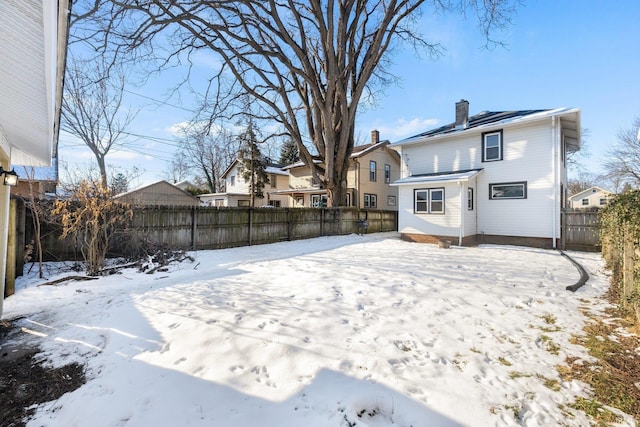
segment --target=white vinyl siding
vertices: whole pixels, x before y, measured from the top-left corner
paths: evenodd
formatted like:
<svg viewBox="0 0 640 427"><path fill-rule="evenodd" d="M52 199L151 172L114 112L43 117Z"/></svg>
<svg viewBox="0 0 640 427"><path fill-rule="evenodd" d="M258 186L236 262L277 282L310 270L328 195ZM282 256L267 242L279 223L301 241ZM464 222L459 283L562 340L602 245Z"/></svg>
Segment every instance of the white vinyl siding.
<svg viewBox="0 0 640 427"><path fill-rule="evenodd" d="M484 169L477 177L474 187L475 206L473 211L477 216L477 234L551 238L552 234L554 204L560 205L560 200L553 200L552 136L551 119L542 121L520 125L503 126L503 161L482 162L481 131L465 133L457 139L443 138L422 144L406 145L402 147L402 164L403 176L474 169ZM489 183L527 182L527 199L515 199L505 203L489 199ZM454 197L446 186L446 218L451 216L449 199ZM556 221L556 236L560 235L559 217ZM563 168L559 173L561 181L566 180ZM405 201L400 197L399 208ZM413 203L413 192L408 200Z"/></svg>

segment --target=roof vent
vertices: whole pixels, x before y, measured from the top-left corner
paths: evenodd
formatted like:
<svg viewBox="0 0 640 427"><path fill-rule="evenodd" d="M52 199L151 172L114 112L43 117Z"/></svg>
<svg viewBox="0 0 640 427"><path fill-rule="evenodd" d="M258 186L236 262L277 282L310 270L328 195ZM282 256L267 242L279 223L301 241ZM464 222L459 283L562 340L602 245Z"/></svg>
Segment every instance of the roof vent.
<svg viewBox="0 0 640 427"><path fill-rule="evenodd" d="M469 101L462 99L456 103L456 116L455 127L457 130L461 129L465 129L468 127L469 111Z"/></svg>

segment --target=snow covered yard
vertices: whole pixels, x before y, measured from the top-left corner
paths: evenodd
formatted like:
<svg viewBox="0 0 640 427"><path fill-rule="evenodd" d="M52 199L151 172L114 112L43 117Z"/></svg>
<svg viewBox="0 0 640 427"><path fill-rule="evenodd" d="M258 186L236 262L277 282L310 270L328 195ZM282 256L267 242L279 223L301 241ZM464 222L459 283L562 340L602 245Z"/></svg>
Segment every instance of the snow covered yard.
<svg viewBox="0 0 640 427"><path fill-rule="evenodd" d="M586 319L580 310L600 311L604 303L599 298L609 286L600 254L572 253L591 275L591 280L574 294L564 289L580 277L574 266L557 252L508 246L440 249L436 246L401 241L395 233L373 235L331 237L250 247L192 253L197 262L175 265L170 272L147 275L131 270L95 281L37 287L37 279L22 278L16 295L6 300L4 319L26 316L22 326L42 336L41 347L55 366L79 361L87 365L87 384L56 401L42 405L29 425L66 426L446 426L586 426L590 423L584 414L566 406L577 396L587 396L583 383L562 381L555 368L569 355L588 359L585 348L570 343L571 334L579 334Z"/></svg>

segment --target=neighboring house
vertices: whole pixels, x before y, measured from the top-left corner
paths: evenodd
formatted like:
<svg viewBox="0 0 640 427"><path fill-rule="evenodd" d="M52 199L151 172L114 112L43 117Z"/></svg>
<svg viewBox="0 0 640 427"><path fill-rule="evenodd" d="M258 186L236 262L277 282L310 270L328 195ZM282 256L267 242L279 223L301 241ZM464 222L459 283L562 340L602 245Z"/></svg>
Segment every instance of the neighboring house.
<svg viewBox="0 0 640 427"><path fill-rule="evenodd" d="M185 191L180 189L168 182L163 180L114 196L114 199L136 206L199 206L198 199Z"/></svg>
<svg viewBox="0 0 640 427"><path fill-rule="evenodd" d="M499 243L555 248L560 238L561 210L566 204L566 152L579 150L581 142L580 109L564 109L484 112L468 117L469 102L462 100L456 104L456 122L391 144L400 153L402 160L402 178L393 183L399 190L399 229L404 239L428 242L451 240L454 244Z"/></svg>
<svg viewBox="0 0 640 427"><path fill-rule="evenodd" d="M173 183L174 186L180 189L185 191L190 188L196 188L196 186L194 184L187 180L183 180L178 182Z"/></svg>
<svg viewBox="0 0 640 427"><path fill-rule="evenodd" d="M397 210L398 189L388 184L399 178L400 159L396 152L389 149L389 141L379 141L379 132L374 130L371 134L372 139L370 144L354 147L350 160L350 165L348 170L344 206L389 210ZM301 162L282 168L289 171L289 189L279 193L288 195L291 207L326 207L328 198L327 190L320 187L319 183L314 182L310 168Z"/></svg>
<svg viewBox="0 0 640 427"><path fill-rule="evenodd" d="M12 169L12 165L47 166L55 155L58 138L63 79L65 66L70 10L70 0L27 1L19 0L1 0L0 5L0 15L2 19L0 30L0 163L3 172ZM0 317L2 313L2 303L5 292L5 278L13 279L7 276L7 243L9 223L9 186L0 185ZM15 260L9 260L8 265L15 264Z"/></svg>
<svg viewBox="0 0 640 427"><path fill-rule="evenodd" d="M35 199L55 198L58 181L57 159L53 158L51 166L46 167L19 166L14 169L20 176L17 186L11 188L11 195L19 197L29 201L32 191Z"/></svg>
<svg viewBox="0 0 640 427"><path fill-rule="evenodd" d="M223 174L222 178L225 182L225 192L198 195L201 205L207 206L230 207L247 207L251 205L250 185L250 181L244 179L241 170L241 162L236 158ZM288 207L288 199L286 195L281 194L277 191L287 189L289 185L289 173L281 169L280 165L272 164L267 166L265 170L269 179L269 183L265 184L263 191L264 196L262 199L256 198L253 203L257 207L265 206L282 207Z"/></svg>
<svg viewBox="0 0 640 427"><path fill-rule="evenodd" d="M608 202L615 194L601 188L594 186L569 197L570 207L573 208L592 208L605 206Z"/></svg>

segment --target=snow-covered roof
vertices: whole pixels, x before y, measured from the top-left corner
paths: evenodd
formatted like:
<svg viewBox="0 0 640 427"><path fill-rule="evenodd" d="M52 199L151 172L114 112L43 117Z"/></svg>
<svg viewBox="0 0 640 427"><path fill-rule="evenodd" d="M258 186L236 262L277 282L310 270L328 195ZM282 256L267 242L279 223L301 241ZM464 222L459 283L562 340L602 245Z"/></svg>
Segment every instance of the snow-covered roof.
<svg viewBox="0 0 640 427"><path fill-rule="evenodd" d="M483 169L471 169L473 170L455 171L445 172L415 175L400 179L390 184L392 186L410 185L418 183L433 183L457 181L466 181L480 173Z"/></svg>
<svg viewBox="0 0 640 427"><path fill-rule="evenodd" d="M485 111L470 117L466 127L456 126L454 122L407 138L393 143L389 147L393 147L422 142L433 138L434 139L472 131L487 130L491 128L534 121L541 120L555 116L575 116L574 120L578 123L575 130L575 134L565 130L568 138L575 141L574 145L580 146L579 121L579 117L580 109L564 107L563 108L536 110L527 110L492 112Z"/></svg>

